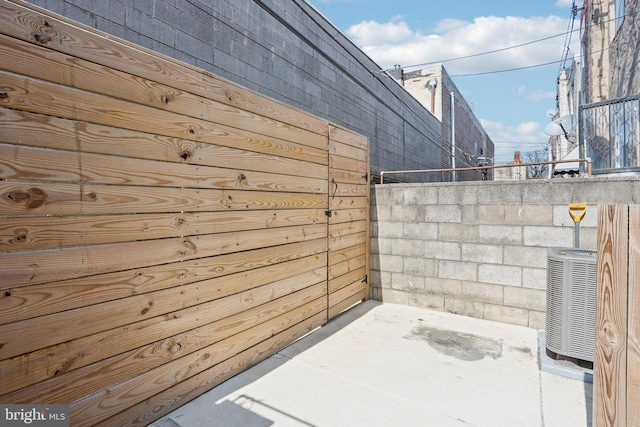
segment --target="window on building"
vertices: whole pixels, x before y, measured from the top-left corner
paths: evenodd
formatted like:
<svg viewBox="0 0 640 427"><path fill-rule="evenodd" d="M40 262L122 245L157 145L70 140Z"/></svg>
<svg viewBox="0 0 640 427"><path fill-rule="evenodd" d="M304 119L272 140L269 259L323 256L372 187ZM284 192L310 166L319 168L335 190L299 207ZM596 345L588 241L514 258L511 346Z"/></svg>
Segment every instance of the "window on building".
<svg viewBox="0 0 640 427"><path fill-rule="evenodd" d="M621 25L624 20L625 10L625 0L616 0L615 4L616 24L616 32L619 30Z"/></svg>

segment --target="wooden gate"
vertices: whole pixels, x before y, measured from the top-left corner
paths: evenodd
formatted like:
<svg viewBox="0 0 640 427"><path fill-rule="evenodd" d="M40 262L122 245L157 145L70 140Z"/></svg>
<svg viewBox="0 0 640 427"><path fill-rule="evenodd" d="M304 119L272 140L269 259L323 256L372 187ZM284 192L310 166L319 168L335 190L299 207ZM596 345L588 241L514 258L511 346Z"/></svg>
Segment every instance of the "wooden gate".
<svg viewBox="0 0 640 427"><path fill-rule="evenodd" d="M145 425L291 343L367 295L368 223L368 139L200 70L17 1L0 0L0 99L0 403L70 403L71 425Z"/></svg>

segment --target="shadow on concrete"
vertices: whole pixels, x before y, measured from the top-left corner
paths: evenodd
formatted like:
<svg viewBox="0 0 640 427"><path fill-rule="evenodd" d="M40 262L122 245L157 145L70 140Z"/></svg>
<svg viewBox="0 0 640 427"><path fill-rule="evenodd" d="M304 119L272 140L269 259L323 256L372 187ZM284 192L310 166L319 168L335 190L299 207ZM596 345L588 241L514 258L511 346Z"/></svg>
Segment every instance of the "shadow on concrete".
<svg viewBox="0 0 640 427"><path fill-rule="evenodd" d="M325 340L382 303L375 301L364 303L360 303L338 315L326 324L302 337L259 363L218 385L162 418L152 423L149 427L192 427L196 426L255 427L270 427L278 422L287 425L306 427L316 427L315 425L294 414L282 410L245 394L241 394L232 400L226 398L287 363L291 359Z"/></svg>

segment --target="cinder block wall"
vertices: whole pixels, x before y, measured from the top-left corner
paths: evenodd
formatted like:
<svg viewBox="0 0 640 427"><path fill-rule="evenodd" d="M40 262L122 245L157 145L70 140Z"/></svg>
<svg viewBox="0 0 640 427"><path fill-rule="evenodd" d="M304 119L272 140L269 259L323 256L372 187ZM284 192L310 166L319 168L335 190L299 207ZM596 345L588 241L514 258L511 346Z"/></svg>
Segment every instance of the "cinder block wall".
<svg viewBox="0 0 640 427"><path fill-rule="evenodd" d="M549 247L573 247L574 224L568 212L569 203L587 203L587 213L580 226L581 248L597 248L597 205L607 203L640 203L640 180L633 178L592 178L494 182L477 182L377 185L372 188L371 273L372 297L378 300L417 306L541 329L545 328L547 251Z"/></svg>

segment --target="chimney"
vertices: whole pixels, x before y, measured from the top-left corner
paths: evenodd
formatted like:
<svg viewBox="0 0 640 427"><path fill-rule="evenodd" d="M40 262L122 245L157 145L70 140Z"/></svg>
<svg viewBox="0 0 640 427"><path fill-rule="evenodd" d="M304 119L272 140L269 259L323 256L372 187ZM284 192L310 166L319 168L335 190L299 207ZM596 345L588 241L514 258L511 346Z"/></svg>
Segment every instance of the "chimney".
<svg viewBox="0 0 640 427"><path fill-rule="evenodd" d="M521 162L520 151L515 151L514 154L514 164L519 165Z"/></svg>
<svg viewBox="0 0 640 427"><path fill-rule="evenodd" d="M394 79L398 81L403 85L404 81L404 72L400 65L394 65L394 67L389 73Z"/></svg>

